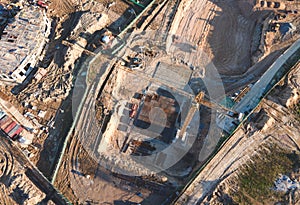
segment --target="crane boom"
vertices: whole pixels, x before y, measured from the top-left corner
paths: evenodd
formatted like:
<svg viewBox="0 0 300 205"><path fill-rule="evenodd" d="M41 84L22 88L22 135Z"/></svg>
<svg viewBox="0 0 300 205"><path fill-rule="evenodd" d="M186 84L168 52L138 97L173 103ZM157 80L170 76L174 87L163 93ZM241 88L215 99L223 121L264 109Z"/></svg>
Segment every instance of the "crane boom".
<svg viewBox="0 0 300 205"><path fill-rule="evenodd" d="M183 90L178 89L152 77L149 77L145 75L142 75L142 73L138 71L134 71L134 72L130 71L121 66L118 67L128 72L133 73L140 77L148 80L151 82L159 83L166 86L171 89L189 98L194 98L194 102L189 111L182 126L181 127L177 136L181 137L182 138L195 113L199 107L199 105L203 105L207 107L224 113L228 115L231 114L231 117L235 117L238 118L239 113L233 110L228 108L221 105L216 102L206 100L203 98L207 95L202 91L198 93L195 97L191 94Z"/></svg>
<svg viewBox="0 0 300 205"><path fill-rule="evenodd" d="M232 112L233 115L238 113L235 111L225 107L214 102L208 101L204 99L205 95L205 94L202 90L194 99L197 104L196 105L192 105L182 126L182 127L179 132L179 137L182 138L195 113L199 106L199 105L203 105L212 109L219 110L217 111L224 112Z"/></svg>
<svg viewBox="0 0 300 205"><path fill-rule="evenodd" d="M212 109L222 112L233 112L231 113L236 114L237 112L233 110L219 104L215 102L206 100L203 98L207 95L202 91L195 97L195 101L199 104L203 105Z"/></svg>
<svg viewBox="0 0 300 205"><path fill-rule="evenodd" d="M194 105L193 104L189 111L183 124L181 130L180 128L179 137L181 137L182 138L184 134L185 133L187 128L191 121L195 113L198 108L198 106Z"/></svg>

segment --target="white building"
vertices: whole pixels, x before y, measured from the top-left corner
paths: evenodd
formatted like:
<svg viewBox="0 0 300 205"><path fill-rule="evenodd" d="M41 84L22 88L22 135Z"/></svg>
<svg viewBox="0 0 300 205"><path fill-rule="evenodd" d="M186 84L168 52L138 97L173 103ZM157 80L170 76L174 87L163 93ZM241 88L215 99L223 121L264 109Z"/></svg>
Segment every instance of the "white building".
<svg viewBox="0 0 300 205"><path fill-rule="evenodd" d="M47 37L49 36L51 27L51 22L46 16L45 12L40 8L31 6L29 7L24 7L15 17L5 28L1 36L0 43L1 44L0 51L0 81L3 83L22 83L29 74L33 69L37 63L44 48L47 41Z"/></svg>

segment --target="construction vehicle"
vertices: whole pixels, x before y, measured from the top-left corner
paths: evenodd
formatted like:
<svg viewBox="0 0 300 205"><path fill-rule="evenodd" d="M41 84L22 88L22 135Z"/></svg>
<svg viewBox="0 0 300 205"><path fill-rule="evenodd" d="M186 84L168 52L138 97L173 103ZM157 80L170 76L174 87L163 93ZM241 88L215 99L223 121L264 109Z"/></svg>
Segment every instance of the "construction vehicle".
<svg viewBox="0 0 300 205"><path fill-rule="evenodd" d="M45 1L41 0L38 0L37 5L43 8L48 9L48 5Z"/></svg>
<svg viewBox="0 0 300 205"><path fill-rule="evenodd" d="M143 70L144 66L143 65L142 59L140 58L135 57L130 59L130 63L129 68L132 70Z"/></svg>
<svg viewBox="0 0 300 205"><path fill-rule="evenodd" d="M242 120L243 116L243 114L230 109L211 101L204 99L206 95L202 90L194 99L192 106L189 111L183 124L176 137L183 138L186 132L186 130L192 119L195 113L199 108L200 105L203 105L207 107L218 111L228 116L239 120L240 121Z"/></svg>
<svg viewBox="0 0 300 205"><path fill-rule="evenodd" d="M142 60L143 59L137 56L133 57L127 56L127 60L122 59L120 62L120 65L125 67L130 68L128 69L132 71L136 70L140 70L140 71L144 69L145 67L145 62Z"/></svg>
<svg viewBox="0 0 300 205"><path fill-rule="evenodd" d="M133 104L131 108L130 114L129 115L131 119L132 117L132 119L136 116L138 108L138 104Z"/></svg>

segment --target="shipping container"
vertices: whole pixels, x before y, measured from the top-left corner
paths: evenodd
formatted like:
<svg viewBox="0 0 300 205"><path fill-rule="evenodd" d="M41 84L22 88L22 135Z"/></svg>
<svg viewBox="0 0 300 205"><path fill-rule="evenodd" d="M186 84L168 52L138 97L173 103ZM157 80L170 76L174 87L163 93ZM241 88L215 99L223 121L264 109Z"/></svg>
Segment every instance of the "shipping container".
<svg viewBox="0 0 300 205"><path fill-rule="evenodd" d="M13 135L21 126L17 124L14 128L10 130L7 134L12 138Z"/></svg>
<svg viewBox="0 0 300 205"><path fill-rule="evenodd" d="M17 129L15 133L11 133L10 136L13 140L15 140L19 138L19 134L23 131L24 128L20 126L18 129L18 131Z"/></svg>
<svg viewBox="0 0 300 205"><path fill-rule="evenodd" d="M11 131L17 124L17 123L13 121L13 122L10 123L4 130L5 133L7 133Z"/></svg>
<svg viewBox="0 0 300 205"><path fill-rule="evenodd" d="M135 110L133 110L131 111L129 116L131 117L129 118L134 118L137 113L137 111Z"/></svg>
<svg viewBox="0 0 300 205"><path fill-rule="evenodd" d="M2 118L0 121L0 128L4 122L8 119L10 118L6 115L3 117Z"/></svg>
<svg viewBox="0 0 300 205"><path fill-rule="evenodd" d="M0 125L1 123L0 127L3 131L7 126L13 122L14 121L10 118L8 117L4 119L3 118L3 122L1 119Z"/></svg>
<svg viewBox="0 0 300 205"><path fill-rule="evenodd" d="M132 110L137 110L138 108L138 104L133 104L132 106Z"/></svg>

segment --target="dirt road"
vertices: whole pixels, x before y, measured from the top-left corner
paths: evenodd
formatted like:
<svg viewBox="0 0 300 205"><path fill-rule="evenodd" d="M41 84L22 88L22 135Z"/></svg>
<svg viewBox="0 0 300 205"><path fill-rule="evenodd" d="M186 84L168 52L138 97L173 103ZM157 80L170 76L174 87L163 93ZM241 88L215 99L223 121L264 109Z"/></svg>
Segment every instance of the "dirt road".
<svg viewBox="0 0 300 205"><path fill-rule="evenodd" d="M63 205L67 203L52 185L30 162L16 145L1 136L0 147L0 165L1 169L0 174L0 189L4 190L1 195L1 200L9 202L5 204L22 204L20 203L29 204L34 204L50 202ZM27 197L23 196L27 195Z"/></svg>

